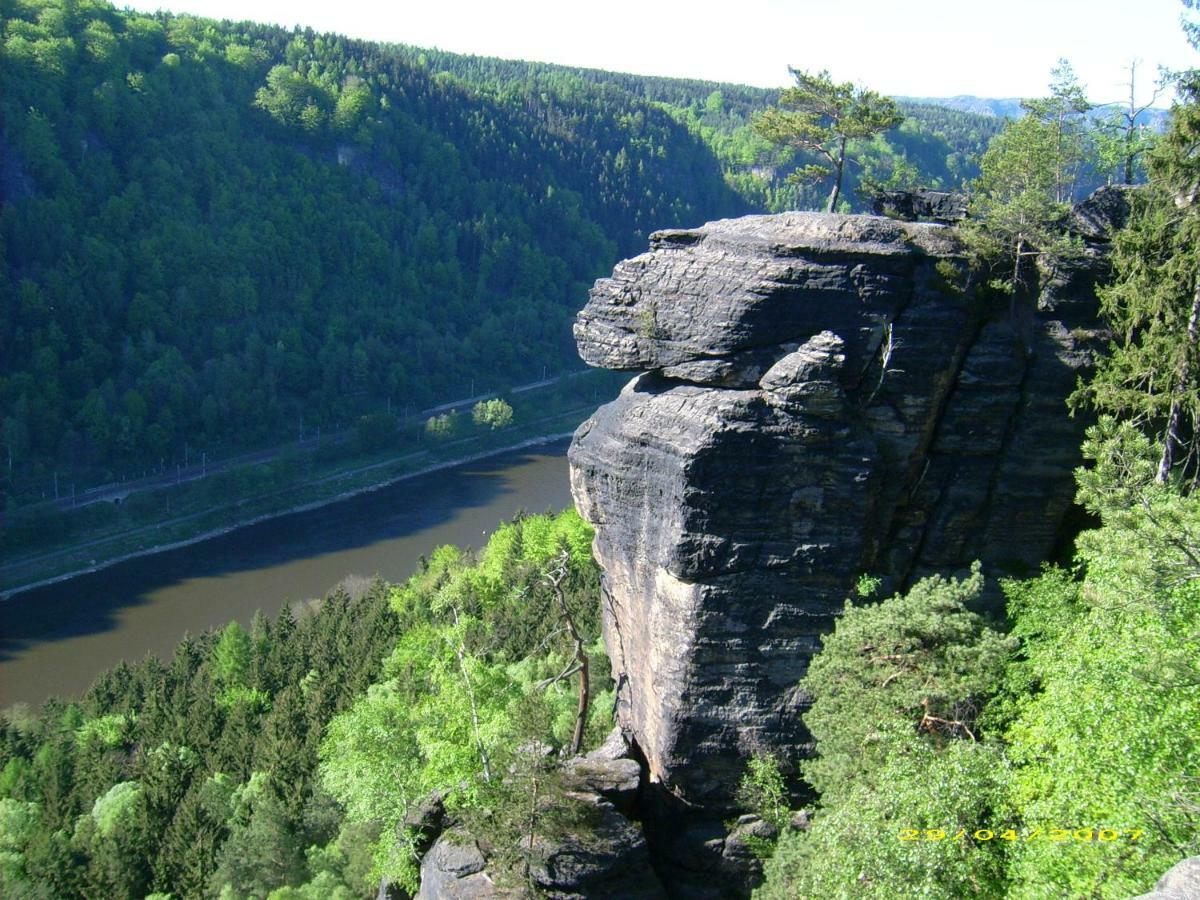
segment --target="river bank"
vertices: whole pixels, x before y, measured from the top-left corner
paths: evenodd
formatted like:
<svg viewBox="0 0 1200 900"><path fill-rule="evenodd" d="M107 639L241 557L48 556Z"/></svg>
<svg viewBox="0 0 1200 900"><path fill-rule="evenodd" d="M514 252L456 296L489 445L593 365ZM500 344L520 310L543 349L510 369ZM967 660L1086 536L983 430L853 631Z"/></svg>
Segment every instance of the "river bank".
<svg viewBox="0 0 1200 900"><path fill-rule="evenodd" d="M60 583L82 575L100 571L123 562L194 545L237 530L285 516L314 510L367 493L378 491L404 481L424 476L439 471L524 449L552 444L570 438L573 432L567 431L527 439L517 443L486 450L466 456L436 463L415 471L389 477L385 480L358 487L320 499L258 515L179 540L134 551L80 568L37 581L0 590L0 601L8 600L24 592ZM365 470L379 468L382 464L375 464L348 474L356 474Z"/></svg>
<svg viewBox="0 0 1200 900"><path fill-rule="evenodd" d="M510 398L516 412L514 424L496 431L466 423L457 430L466 436L438 440L408 427L391 450L361 451L344 442L312 448L282 448L266 460L208 474L206 478L132 492L108 502L97 502L77 509L35 513L33 519L10 518L0 529L0 601L46 584L53 584L123 561L200 541L270 518L317 507L439 467L460 463L571 432L596 406L600 396L617 388L603 379L608 373L588 372L542 389L531 389Z"/></svg>
<svg viewBox="0 0 1200 900"><path fill-rule="evenodd" d="M425 464L388 484L298 512L276 516L178 547L146 554L21 593L0 604L0 708L14 702L39 703L50 695L78 695L105 669L152 654L168 662L181 638L237 620L248 627L257 610L270 617L325 595L338 584L360 585L376 578L402 583L438 545L481 546L490 532L519 511L559 510L570 504L565 439L546 444L544 436L522 440L523 449L476 453L472 462Z"/></svg>

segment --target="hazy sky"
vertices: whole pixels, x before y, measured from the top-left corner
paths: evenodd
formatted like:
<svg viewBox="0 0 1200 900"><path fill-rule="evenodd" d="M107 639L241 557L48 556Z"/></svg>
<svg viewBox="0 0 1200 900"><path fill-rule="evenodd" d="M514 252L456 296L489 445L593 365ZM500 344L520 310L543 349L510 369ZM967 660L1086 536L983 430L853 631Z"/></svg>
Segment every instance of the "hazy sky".
<svg viewBox="0 0 1200 900"><path fill-rule="evenodd" d="M789 83L787 68L829 69L837 80L852 80L889 94L943 96L966 93L993 97L1036 96L1045 92L1049 70L1059 57L1068 57L1096 102L1119 98L1129 59L1140 58L1148 87L1159 64L1182 69L1200 62L1183 37L1178 23L1184 6L1177 0L795 0L724 0L720 4L658 0L421 0L410 2L377 0L137 0L129 5L146 10L161 8L213 17L301 25L358 37L485 55L553 62L636 73L682 76L777 87Z"/></svg>

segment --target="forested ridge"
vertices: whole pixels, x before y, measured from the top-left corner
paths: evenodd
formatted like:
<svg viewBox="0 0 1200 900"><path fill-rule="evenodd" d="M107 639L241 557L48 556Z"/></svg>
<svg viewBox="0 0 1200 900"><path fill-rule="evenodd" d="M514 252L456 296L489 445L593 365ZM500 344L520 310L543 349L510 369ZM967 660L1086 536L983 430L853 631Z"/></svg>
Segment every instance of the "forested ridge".
<svg viewBox="0 0 1200 900"><path fill-rule="evenodd" d="M344 420L355 408L420 407L480 387L496 387L574 366L568 322L589 283L660 224L744 212L709 151L663 113L624 96L498 96L420 67L378 45L270 27L118 12L103 4L5 3L2 65L4 128L0 345L5 454L15 479L60 466L104 470L173 458L185 445L293 438L299 427Z"/></svg>
<svg viewBox="0 0 1200 900"><path fill-rule="evenodd" d="M468 57L261 25L119 11L101 2L2 0L0 10L0 397L0 488L12 502L28 502L52 491L55 473L81 487L186 460L190 451L275 444L380 409L409 410L575 367L568 320L593 279L642 246L650 230L761 209L814 204L816 193L781 182L791 162L754 136L748 122L773 96L759 89ZM953 186L969 174L995 123L932 107L911 107L909 122L873 143L871 171L879 180Z"/></svg>

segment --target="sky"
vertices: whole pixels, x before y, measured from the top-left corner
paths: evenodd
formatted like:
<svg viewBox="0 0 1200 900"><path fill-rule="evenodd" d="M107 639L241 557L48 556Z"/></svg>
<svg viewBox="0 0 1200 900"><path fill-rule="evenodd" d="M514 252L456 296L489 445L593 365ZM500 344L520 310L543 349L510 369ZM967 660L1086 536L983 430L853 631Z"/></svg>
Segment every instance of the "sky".
<svg viewBox="0 0 1200 900"><path fill-rule="evenodd" d="M1119 100L1128 95L1128 65L1139 59L1139 80L1148 93L1159 65L1177 69L1200 65L1200 55L1189 47L1178 24L1184 8L1179 0L783 0L724 0L720 3L623 0L327 0L115 0L141 10L165 9L211 17L305 26L370 39L475 54L631 72L778 87L791 83L788 66L810 70L828 69L835 80L856 82L889 95L1027 97L1045 94L1051 68L1061 56L1070 60L1094 103Z"/></svg>

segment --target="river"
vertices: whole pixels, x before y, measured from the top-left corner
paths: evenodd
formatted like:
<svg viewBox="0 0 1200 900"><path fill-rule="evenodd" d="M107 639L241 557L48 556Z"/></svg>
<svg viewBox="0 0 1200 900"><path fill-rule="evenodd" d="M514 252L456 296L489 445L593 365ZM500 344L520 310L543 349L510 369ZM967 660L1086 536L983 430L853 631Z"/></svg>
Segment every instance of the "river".
<svg viewBox="0 0 1200 900"><path fill-rule="evenodd" d="M565 441L499 455L420 476L317 509L279 517L178 549L129 560L100 571L22 593L0 603L0 709L16 702L38 703L52 695L76 695L86 690L99 673L123 659L137 660L151 653L167 658L184 632L197 633L236 619L247 625L258 608L273 616L285 604L321 596L346 577L379 575L394 582L410 576L420 557L442 543L479 547L490 531L522 509L532 512L556 511L570 505Z"/></svg>

